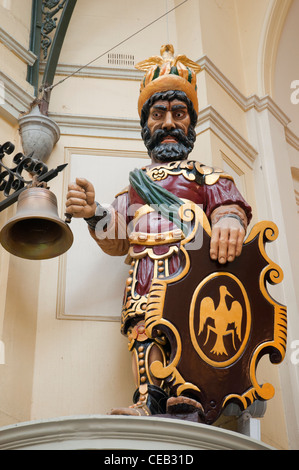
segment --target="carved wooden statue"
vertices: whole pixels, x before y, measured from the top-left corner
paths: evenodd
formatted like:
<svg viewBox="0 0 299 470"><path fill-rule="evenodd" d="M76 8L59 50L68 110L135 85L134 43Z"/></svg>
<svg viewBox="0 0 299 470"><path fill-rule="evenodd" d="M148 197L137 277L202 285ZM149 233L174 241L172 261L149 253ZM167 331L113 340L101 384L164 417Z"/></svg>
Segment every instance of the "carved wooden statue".
<svg viewBox="0 0 299 470"><path fill-rule="evenodd" d="M117 195L109 210L104 209L96 202L93 185L81 177L69 186L65 211L73 216L85 218L91 235L103 251L111 255L128 255L129 275L126 283L122 313L121 331L128 337L137 388L130 406L112 410L112 414L138 415L196 413L199 421L210 424L214 422L229 401L237 401L244 409L257 398L268 399L274 394L271 384L258 385L255 374L256 365L263 354L270 353L271 362L279 362L284 358L286 335L286 309L272 300L266 289L266 281L277 282L281 279L281 270L269 260L265 252L264 243L278 236L274 224L264 222L255 226L244 244L246 230L251 218L251 209L237 189L231 176L218 169L187 159L194 146L198 106L196 87L196 75L201 68L183 55L173 56L173 46L168 45L161 47L161 56L155 56L136 65L146 73L141 85L138 105L143 139L151 159L151 165L130 172L128 187Z"/></svg>

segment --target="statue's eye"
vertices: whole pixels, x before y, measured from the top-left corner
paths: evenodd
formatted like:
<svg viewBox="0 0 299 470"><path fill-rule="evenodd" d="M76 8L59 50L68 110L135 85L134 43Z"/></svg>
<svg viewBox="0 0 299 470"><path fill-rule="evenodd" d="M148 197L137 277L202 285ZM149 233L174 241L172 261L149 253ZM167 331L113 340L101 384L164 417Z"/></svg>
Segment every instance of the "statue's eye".
<svg viewBox="0 0 299 470"><path fill-rule="evenodd" d="M181 110L179 110L175 112L174 115L175 119L180 119L184 118L186 114L185 111Z"/></svg>
<svg viewBox="0 0 299 470"><path fill-rule="evenodd" d="M152 118L156 119L160 119L162 116L162 112L160 111L153 111L152 114Z"/></svg>

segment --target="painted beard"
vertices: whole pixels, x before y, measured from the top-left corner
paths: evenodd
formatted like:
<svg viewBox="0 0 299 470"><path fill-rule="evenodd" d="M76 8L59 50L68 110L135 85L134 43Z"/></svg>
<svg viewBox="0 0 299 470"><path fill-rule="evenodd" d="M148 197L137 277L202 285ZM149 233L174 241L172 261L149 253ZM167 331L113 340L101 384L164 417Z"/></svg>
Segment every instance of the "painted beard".
<svg viewBox="0 0 299 470"><path fill-rule="evenodd" d="M190 125L187 136L182 130L176 129L169 131L161 129L156 130L152 135L146 123L142 130L142 136L149 155L154 160L160 162L167 162L187 159L189 154L193 149L196 136L194 128ZM161 143L167 136L173 137L178 141L175 143Z"/></svg>

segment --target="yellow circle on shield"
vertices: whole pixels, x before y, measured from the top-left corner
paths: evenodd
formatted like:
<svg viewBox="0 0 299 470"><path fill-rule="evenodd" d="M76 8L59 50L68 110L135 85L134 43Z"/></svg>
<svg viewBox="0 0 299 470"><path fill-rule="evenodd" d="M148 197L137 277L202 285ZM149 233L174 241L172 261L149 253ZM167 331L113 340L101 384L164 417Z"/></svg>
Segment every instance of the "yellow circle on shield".
<svg viewBox="0 0 299 470"><path fill-rule="evenodd" d="M242 283L237 277L230 273L226 272L212 273L199 283L193 294L190 306L189 317L189 323L190 335L194 349L205 362L212 366L219 368L223 368L233 364L240 357L244 350L249 337L251 326L251 312L249 300L245 289ZM210 289L211 294L204 296L204 288L211 282L215 284L215 289ZM234 353L228 352L225 343L225 337L230 337L231 350ZM239 292L239 296L232 295L227 284L234 287L235 292ZM230 307L226 300L228 297L230 301ZM197 339L201 337L201 342Z"/></svg>

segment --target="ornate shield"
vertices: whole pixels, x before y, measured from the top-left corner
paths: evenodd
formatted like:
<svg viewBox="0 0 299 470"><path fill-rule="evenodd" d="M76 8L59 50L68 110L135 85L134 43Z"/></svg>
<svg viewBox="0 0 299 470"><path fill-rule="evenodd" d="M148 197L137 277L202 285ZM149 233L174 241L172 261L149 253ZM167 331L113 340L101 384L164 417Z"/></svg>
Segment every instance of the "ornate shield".
<svg viewBox="0 0 299 470"><path fill-rule="evenodd" d="M278 234L277 226L271 222L260 222L253 227L243 246L242 254L231 263L221 265L210 258L209 251L211 230L206 216L198 206L190 204L181 208L181 218L193 223L193 228L189 236L182 242L181 249L182 262L180 271L171 277L153 279L146 311L146 329L149 336L154 337L158 330L163 331L170 341L172 350L169 364L164 367L158 360L152 364L151 371L158 378L167 378L176 394L194 398L203 405L206 423L211 424L217 419L226 405L232 401L237 402L243 410L257 399L268 400L274 396L274 388L270 383L258 384L256 376L256 367L261 357L268 353L271 362L277 364L283 360L286 347L286 307L276 302L267 291L267 282L275 285L283 279L282 269L270 260L265 251L265 243L275 240ZM194 249L194 243L200 239L202 243L198 249Z"/></svg>

